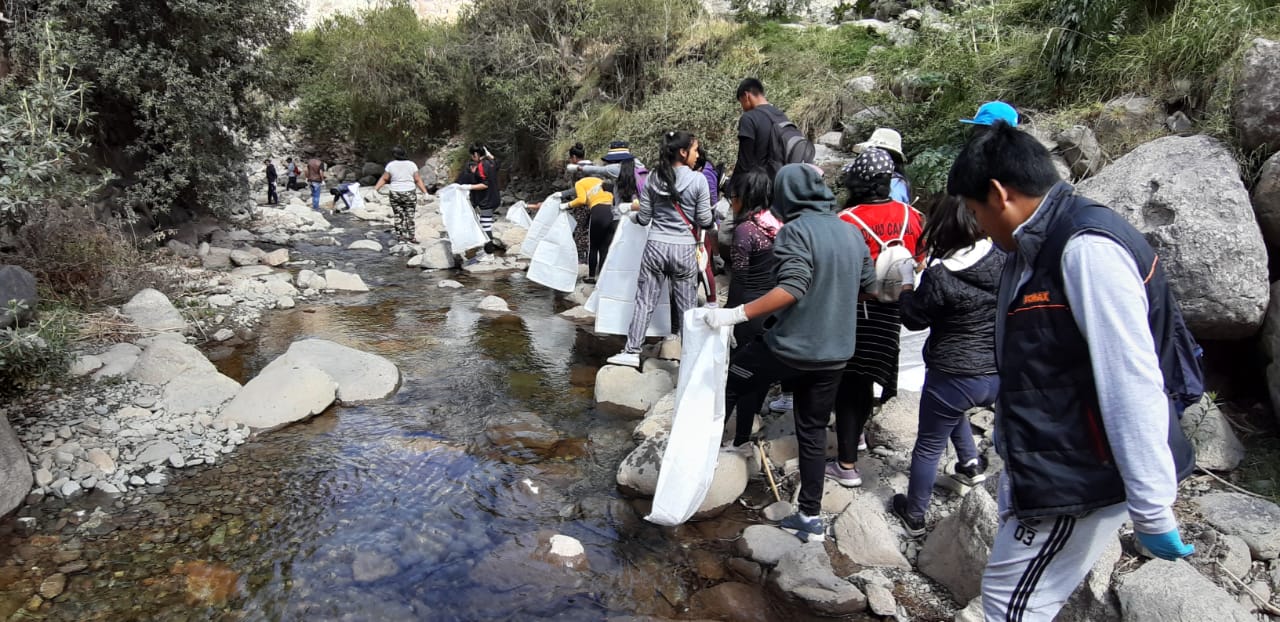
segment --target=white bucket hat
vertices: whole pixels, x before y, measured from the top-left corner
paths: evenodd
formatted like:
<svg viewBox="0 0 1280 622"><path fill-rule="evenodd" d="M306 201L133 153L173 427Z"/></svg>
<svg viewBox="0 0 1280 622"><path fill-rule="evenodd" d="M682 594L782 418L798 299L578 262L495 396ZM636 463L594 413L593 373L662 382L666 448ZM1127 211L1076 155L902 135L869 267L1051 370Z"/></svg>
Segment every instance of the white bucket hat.
<svg viewBox="0 0 1280 622"><path fill-rule="evenodd" d="M890 153L894 158L900 162L905 162L905 156L902 150L902 140L901 136L897 131L887 128L877 128L866 142L860 143L855 147L855 152L860 152L867 148L873 147L882 149Z"/></svg>

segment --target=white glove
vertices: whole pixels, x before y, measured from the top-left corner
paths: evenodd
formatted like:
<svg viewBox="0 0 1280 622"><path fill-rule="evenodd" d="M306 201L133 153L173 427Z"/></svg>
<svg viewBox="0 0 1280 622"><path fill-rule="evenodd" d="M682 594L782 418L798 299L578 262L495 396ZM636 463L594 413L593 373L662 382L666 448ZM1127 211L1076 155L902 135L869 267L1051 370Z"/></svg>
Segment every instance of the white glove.
<svg viewBox="0 0 1280 622"><path fill-rule="evenodd" d="M575 173L579 171L581 167L577 164L573 164L571 163L566 165L566 171L570 173Z"/></svg>
<svg viewBox="0 0 1280 622"><path fill-rule="evenodd" d="M471 191L472 189L472 185L468 184L460 184L459 183L458 188L463 191Z"/></svg>
<svg viewBox="0 0 1280 622"><path fill-rule="evenodd" d="M910 262L904 261L898 264L898 269L901 280L902 286L907 287L914 287L915 265Z"/></svg>
<svg viewBox="0 0 1280 622"><path fill-rule="evenodd" d="M708 309L704 319L705 323L712 328L717 328L728 327L748 321L744 305L740 305L732 308L726 308Z"/></svg>

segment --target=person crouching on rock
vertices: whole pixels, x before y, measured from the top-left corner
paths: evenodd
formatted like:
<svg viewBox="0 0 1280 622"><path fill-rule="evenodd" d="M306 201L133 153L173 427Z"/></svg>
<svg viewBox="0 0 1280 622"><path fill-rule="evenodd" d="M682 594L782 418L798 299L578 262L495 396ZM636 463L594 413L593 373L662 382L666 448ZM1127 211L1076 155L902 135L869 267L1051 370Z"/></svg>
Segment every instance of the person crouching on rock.
<svg viewBox="0 0 1280 622"><path fill-rule="evenodd" d="M643 254L638 284L637 300L624 351L607 359L610 364L640 367L639 355L652 314L660 297L670 295L672 300L673 334L679 334L679 323L685 311L697 305L698 269L697 251L700 231L711 227L714 221L706 177L691 168L698 159L698 139L688 132L672 131L664 135L661 151L661 161L641 193L639 204L631 217L642 226L652 224Z"/></svg>
<svg viewBox="0 0 1280 622"><path fill-rule="evenodd" d="M427 195L427 190L419 174L419 169L415 163L407 158L405 150L398 146L392 149L393 160L386 165L384 173L375 186L375 193L387 184L390 195L390 201L395 219L394 230L397 239L402 242L417 243L415 218L416 218L417 190Z"/></svg>
<svg viewBox="0 0 1280 622"><path fill-rule="evenodd" d="M875 282L875 272L866 243L858 233L835 216L835 197L823 181L821 169L807 164L784 165L774 180L773 206L784 224L778 232L772 249L777 261L777 287L746 305L710 310L704 321L713 328L738 325L773 313L776 321L763 337L743 346L730 365L725 405L726 413L736 409L739 417L753 417L760 409L771 384L789 380L794 390L794 417L799 450L800 491L798 512L785 518L779 525L806 541L822 541L826 531L820 514L823 491L827 426L847 360L854 355L857 314L849 313L849 303ZM756 459L751 443L741 443L740 449Z"/></svg>

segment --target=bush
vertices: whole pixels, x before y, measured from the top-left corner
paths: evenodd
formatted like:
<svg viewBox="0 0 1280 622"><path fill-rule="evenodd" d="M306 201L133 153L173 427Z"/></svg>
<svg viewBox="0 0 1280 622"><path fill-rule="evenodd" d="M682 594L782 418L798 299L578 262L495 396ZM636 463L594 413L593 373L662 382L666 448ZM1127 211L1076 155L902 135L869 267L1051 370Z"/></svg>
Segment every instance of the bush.
<svg viewBox="0 0 1280 622"><path fill-rule="evenodd" d="M37 321L24 328L6 328L0 332L0 395L13 395L34 385L55 380L65 373L69 360L68 345L74 335L73 313L60 309L51 309L44 312Z"/></svg>

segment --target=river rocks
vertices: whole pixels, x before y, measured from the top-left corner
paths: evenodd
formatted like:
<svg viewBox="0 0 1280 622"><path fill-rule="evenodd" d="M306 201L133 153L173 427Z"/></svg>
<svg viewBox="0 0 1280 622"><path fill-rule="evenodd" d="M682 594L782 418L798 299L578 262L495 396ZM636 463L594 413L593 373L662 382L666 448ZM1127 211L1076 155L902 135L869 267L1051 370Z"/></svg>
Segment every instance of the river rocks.
<svg viewBox="0 0 1280 622"><path fill-rule="evenodd" d="M640 443L622 462L619 466L616 479L619 490L627 495L635 497L652 497L655 492L663 453L666 447L667 435L661 434Z"/></svg>
<svg viewBox="0 0 1280 622"><path fill-rule="evenodd" d="M115 462L109 454L101 449L94 448L87 451L87 460L101 473L107 475L113 474L116 470L117 466Z"/></svg>
<svg viewBox="0 0 1280 622"><path fill-rule="evenodd" d="M459 289L463 287L463 285L457 281L453 280L446 279L439 282L437 285L439 288L448 289Z"/></svg>
<svg viewBox="0 0 1280 622"><path fill-rule="evenodd" d="M42 581L37 592L46 600L55 598L63 593L65 589L67 579L65 574L61 573L54 573Z"/></svg>
<svg viewBox="0 0 1280 622"><path fill-rule="evenodd" d="M359 583L373 583L394 576L399 573L400 569L396 561L388 555L366 551L362 551L357 553L352 564L353 579Z"/></svg>
<svg viewBox="0 0 1280 622"><path fill-rule="evenodd" d="M370 291L368 287L359 275L344 272L332 269L327 269L324 274L324 279L326 284L326 288L339 291L364 292Z"/></svg>
<svg viewBox="0 0 1280 622"><path fill-rule="evenodd" d="M322 290L328 288L327 281L320 275L310 270L300 270L295 280L298 287L304 289L309 289Z"/></svg>
<svg viewBox="0 0 1280 622"><path fill-rule="evenodd" d="M506 301L499 297L490 295L481 300L477 305L477 309L481 311L498 312L509 312L510 309Z"/></svg>
<svg viewBox="0 0 1280 622"><path fill-rule="evenodd" d="M200 351L184 342L166 339L155 341L143 351L136 364L128 375L131 379L147 384L158 386L164 385L180 375L189 373L206 374L216 374L217 370Z"/></svg>
<svg viewBox="0 0 1280 622"><path fill-rule="evenodd" d="M1220 551L1220 562L1223 568L1237 577L1244 577L1250 570L1252 566L1252 556L1247 543L1241 537L1230 535L1223 535L1219 540L1217 547Z"/></svg>
<svg viewBox="0 0 1280 622"><path fill-rule="evenodd" d="M594 321L595 314L584 308L586 307L579 305L560 313L560 316L573 321L582 322L587 322Z"/></svg>
<svg viewBox="0 0 1280 622"><path fill-rule="evenodd" d="M281 357L265 368L262 372L243 387L239 393L221 412L217 421L226 424L239 424L258 430L270 430L319 414L337 398L338 385L327 373L308 364L286 360Z"/></svg>
<svg viewBox="0 0 1280 622"><path fill-rule="evenodd" d="M1244 55L1242 72L1235 86L1233 116L1243 149L1249 151L1261 148L1271 151L1280 151L1280 42L1256 37Z"/></svg>
<svg viewBox="0 0 1280 622"><path fill-rule="evenodd" d="M168 411L177 414L191 414L204 410L213 411L236 396L241 389L241 384L215 370L207 371L188 371L168 382L163 388L161 399Z"/></svg>
<svg viewBox="0 0 1280 622"><path fill-rule="evenodd" d="M493 237L508 249L515 249L519 248L527 236L528 230L523 227L514 224L503 220L499 220L493 224Z"/></svg>
<svg viewBox="0 0 1280 622"><path fill-rule="evenodd" d="M851 583L835 575L825 548L821 542L805 543L783 556L770 578L771 583L784 594L803 603L820 615L835 616L845 616L863 611L867 605L866 597Z"/></svg>
<svg viewBox="0 0 1280 622"><path fill-rule="evenodd" d="M533 413L512 413L502 416L500 420L491 424L485 431L486 438L496 446L505 448L526 449L541 451L549 450L561 440L559 432Z"/></svg>
<svg viewBox="0 0 1280 622"><path fill-rule="evenodd" d="M720 515L742 495L747 485L749 477L747 461L739 452L722 449L719 453L713 478L702 503L691 518L695 520L702 520Z"/></svg>
<svg viewBox="0 0 1280 622"><path fill-rule="evenodd" d="M268 253L262 257L262 263L268 266L277 267L287 263L290 259L290 254L288 249L282 248Z"/></svg>
<svg viewBox="0 0 1280 622"><path fill-rule="evenodd" d="M424 240L421 253L409 259L407 266L434 270L455 268L455 260L448 240L440 239Z"/></svg>
<svg viewBox="0 0 1280 622"><path fill-rule="evenodd" d="M143 447L136 457L136 461L143 464L153 465L167 462L171 456L181 453L179 447L173 443L168 441L154 441Z"/></svg>
<svg viewBox="0 0 1280 622"><path fill-rule="evenodd" d="M1235 492L1214 492L1194 500L1208 524L1225 534L1238 536L1246 542L1254 558L1262 560L1272 560L1280 556L1280 508L1271 502Z"/></svg>
<svg viewBox="0 0 1280 622"><path fill-rule="evenodd" d="M238 593L240 576L236 571L227 565L215 562L195 561L179 561L173 566L172 573L178 575L186 575L186 595L189 603L210 606L221 606Z"/></svg>
<svg viewBox="0 0 1280 622"><path fill-rule="evenodd" d="M297 364L313 367L324 372L338 385L337 398L345 403L349 403L381 399L389 396L395 392L400 382L400 371L395 365L383 357L351 348L329 341L317 339L306 339L295 342L274 364Z"/></svg>
<svg viewBox="0 0 1280 622"><path fill-rule="evenodd" d="M31 487L33 480L32 470L23 447L10 425L6 416L0 413L0 516L7 514L22 503Z"/></svg>
<svg viewBox="0 0 1280 622"><path fill-rule="evenodd" d="M658 435L669 433L673 422L676 391L671 391L658 400L646 413L645 418L633 429L632 438L638 443Z"/></svg>
<svg viewBox="0 0 1280 622"><path fill-rule="evenodd" d="M1160 131L1163 127L1164 115L1153 98L1127 93L1104 104L1102 111L1096 122L1096 130L1105 136L1118 135L1125 137L1142 137Z"/></svg>
<svg viewBox="0 0 1280 622"><path fill-rule="evenodd" d="M150 331L161 332L184 332L189 329L188 323L164 294L154 289L147 288L139 292L127 303L121 309L122 313L139 327Z"/></svg>
<svg viewBox="0 0 1280 622"><path fill-rule="evenodd" d="M1228 422L1219 409L1207 395L1202 397L1201 401L1184 411L1180 427L1196 449L1196 464L1202 468L1219 471L1235 469L1245 457L1245 449Z"/></svg>
<svg viewBox="0 0 1280 622"><path fill-rule="evenodd" d="M751 525L746 528L737 542L737 552L741 555L761 564L772 566L777 564L785 555L795 549L799 548L802 543L796 536L777 527L766 525Z"/></svg>
<svg viewBox="0 0 1280 622"><path fill-rule="evenodd" d="M1201 622L1211 620L1218 622L1256 622L1256 618L1225 591L1199 573L1187 561L1170 562L1152 559L1135 572L1119 577L1117 590L1123 622L1148 622L1154 620L1165 622Z"/></svg>
<svg viewBox="0 0 1280 622"><path fill-rule="evenodd" d="M1258 180L1253 189L1251 197L1254 210L1265 241L1271 249L1280 249L1280 151L1268 158L1260 169Z"/></svg>
<svg viewBox="0 0 1280 622"><path fill-rule="evenodd" d="M575 570L586 570L589 566L583 545L577 539L557 533L545 539L534 553L534 558L550 564Z"/></svg>
<svg viewBox="0 0 1280 622"><path fill-rule="evenodd" d="M944 585L959 602L965 602L981 594L981 576L997 531L998 519L996 503L984 488L977 487L964 497L958 510L940 521L928 537L920 553L918 561L920 572Z"/></svg>
<svg viewBox="0 0 1280 622"><path fill-rule="evenodd" d="M868 440L873 446L884 446L896 452L910 452L914 446L917 434L920 393L903 390L895 397L883 405L878 413L868 421L866 428Z"/></svg>
<svg viewBox="0 0 1280 622"><path fill-rule="evenodd" d="M35 315L39 299L36 279L31 273L21 267L3 264L0 268L0 330L11 327L26 325ZM11 305L21 304L22 308L15 313L11 312Z"/></svg>
<svg viewBox="0 0 1280 622"><path fill-rule="evenodd" d="M353 242L348 246L348 250L361 250L381 253L384 247L379 242L372 240L359 240L354 242Z"/></svg>
<svg viewBox="0 0 1280 622"><path fill-rule="evenodd" d="M1267 279L1267 255L1235 159L1224 144L1207 136L1165 137L1141 146L1078 186L1080 193L1114 209L1140 230L1159 254L1190 328L1200 339L1238 339L1253 336L1261 324L1269 293ZM1214 197L1213 202L1199 199L1206 196Z"/></svg>
<svg viewBox="0 0 1280 622"><path fill-rule="evenodd" d="M652 369L642 373L638 370L625 366L607 365L599 370L596 377L595 396L598 408L603 411L626 415L638 415L646 412L660 399L675 388L672 375L660 369Z"/></svg>
<svg viewBox="0 0 1280 622"><path fill-rule="evenodd" d="M864 494L858 496L836 520L833 529L839 550L860 566L910 569L911 565L899 550L897 533L890 527L880 501L872 495Z"/></svg>
<svg viewBox="0 0 1280 622"><path fill-rule="evenodd" d="M93 355L87 355L83 354L76 357L72 362L68 369L68 374L73 377L78 377L86 375L99 369L105 364L100 357Z"/></svg>
<svg viewBox="0 0 1280 622"><path fill-rule="evenodd" d="M1088 177L1098 172L1104 164L1104 154L1092 130L1082 125L1076 125L1060 131L1053 137L1058 149L1070 169L1071 177L1077 179Z"/></svg>
<svg viewBox="0 0 1280 622"><path fill-rule="evenodd" d="M92 376L96 380L124 376L133 368L141 355L142 349L132 343L119 343L98 355L103 364Z"/></svg>

